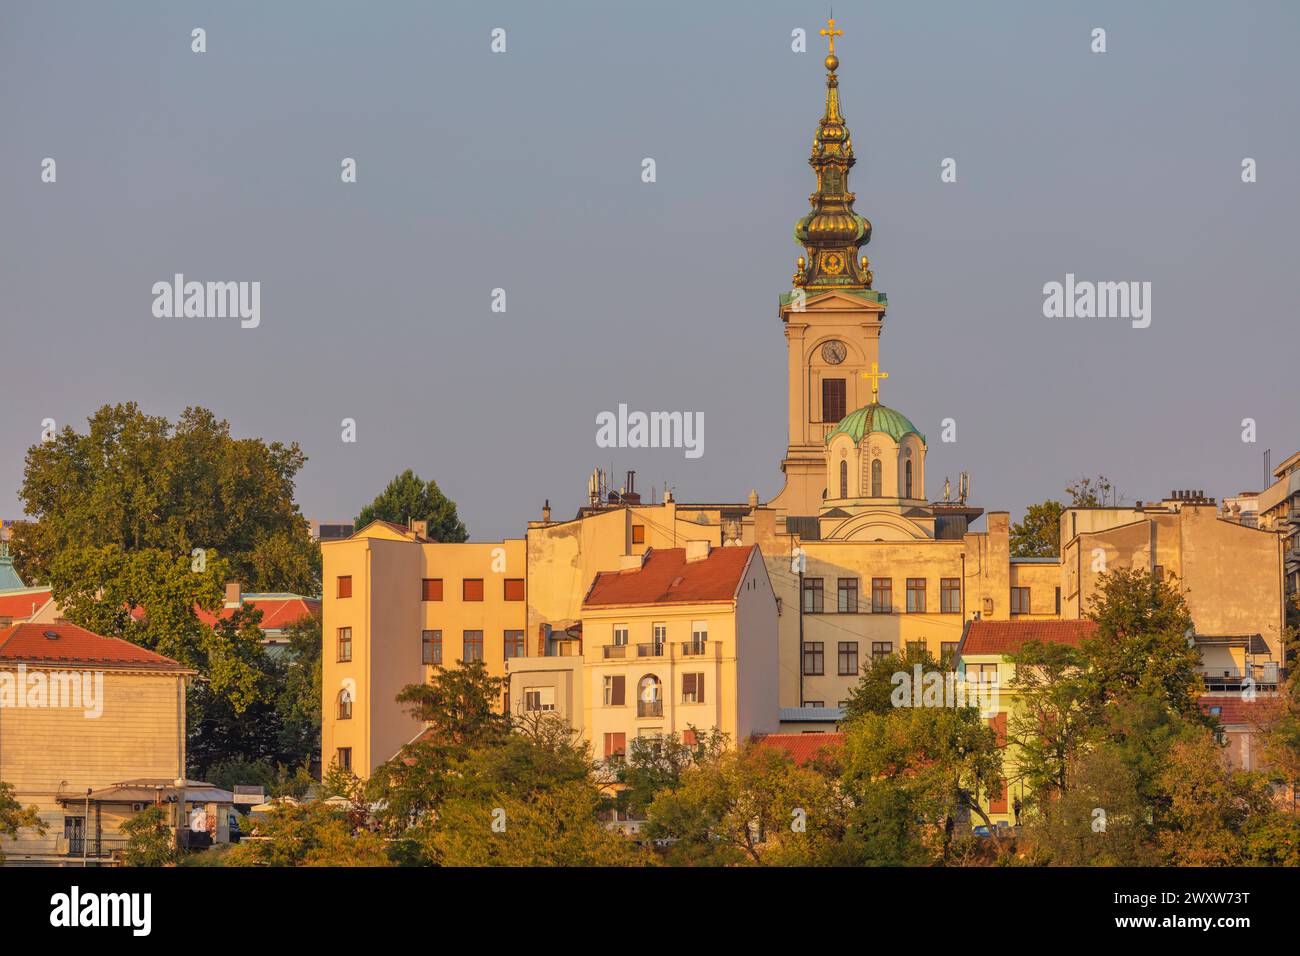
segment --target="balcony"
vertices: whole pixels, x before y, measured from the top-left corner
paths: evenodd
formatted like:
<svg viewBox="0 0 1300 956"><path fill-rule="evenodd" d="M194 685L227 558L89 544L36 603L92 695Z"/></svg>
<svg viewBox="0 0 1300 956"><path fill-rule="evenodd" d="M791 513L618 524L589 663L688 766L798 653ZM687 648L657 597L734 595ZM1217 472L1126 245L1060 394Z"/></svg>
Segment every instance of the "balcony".
<svg viewBox="0 0 1300 956"><path fill-rule="evenodd" d="M663 704L661 700L653 701L638 701L637 706L637 718L662 717L663 713Z"/></svg>
<svg viewBox="0 0 1300 956"><path fill-rule="evenodd" d="M624 644L616 644L612 645L603 645L603 655L605 659L625 659L627 656L628 646Z"/></svg>
<svg viewBox="0 0 1300 956"><path fill-rule="evenodd" d="M76 835L56 835L55 855L78 859L100 860L112 858L125 852L127 841L125 836L99 837L94 836L87 838Z"/></svg>
<svg viewBox="0 0 1300 956"><path fill-rule="evenodd" d="M657 642L655 643L640 643L636 645L636 656L639 658L653 658L664 657L666 646L665 642Z"/></svg>
<svg viewBox="0 0 1300 956"><path fill-rule="evenodd" d="M698 642L693 641L681 642L680 657L698 657L707 655L707 642L702 641Z"/></svg>

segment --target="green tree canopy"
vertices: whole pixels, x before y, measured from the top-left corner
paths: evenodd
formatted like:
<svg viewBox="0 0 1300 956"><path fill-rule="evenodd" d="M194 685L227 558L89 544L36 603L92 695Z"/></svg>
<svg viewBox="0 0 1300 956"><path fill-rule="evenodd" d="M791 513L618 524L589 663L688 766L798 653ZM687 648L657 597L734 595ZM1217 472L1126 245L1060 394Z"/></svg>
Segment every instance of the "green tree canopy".
<svg viewBox="0 0 1300 956"><path fill-rule="evenodd" d="M393 479L371 504L362 509L354 524L359 529L377 519L404 525L413 520L424 520L428 522L428 535L431 540L441 542L464 542L469 537L466 528L458 516L455 503L444 495L434 480L426 482L409 468Z"/></svg>

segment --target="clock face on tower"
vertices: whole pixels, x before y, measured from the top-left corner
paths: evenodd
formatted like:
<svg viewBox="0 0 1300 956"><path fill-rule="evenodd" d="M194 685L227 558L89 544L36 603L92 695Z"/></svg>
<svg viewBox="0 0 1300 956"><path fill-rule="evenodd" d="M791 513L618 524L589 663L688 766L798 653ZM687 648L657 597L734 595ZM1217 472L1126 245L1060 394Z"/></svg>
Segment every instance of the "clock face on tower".
<svg viewBox="0 0 1300 956"><path fill-rule="evenodd" d="M833 340L824 344L822 348L822 358L828 364L833 365L837 365L844 361L847 354L847 348L843 342L837 340Z"/></svg>

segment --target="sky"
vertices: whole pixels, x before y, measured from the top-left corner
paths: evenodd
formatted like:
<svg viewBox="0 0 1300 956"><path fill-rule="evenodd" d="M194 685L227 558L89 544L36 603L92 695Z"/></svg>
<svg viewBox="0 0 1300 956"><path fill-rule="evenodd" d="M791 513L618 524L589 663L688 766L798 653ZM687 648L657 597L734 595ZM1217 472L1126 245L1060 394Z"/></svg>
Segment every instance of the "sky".
<svg viewBox="0 0 1300 956"><path fill-rule="evenodd" d="M640 492L672 486L679 501L769 500L781 489L786 432L786 345L776 307L800 252L791 235L815 184L807 153L824 102L824 4L796 2L639 3L5 2L0 7L0 275L5 396L0 412L0 517L19 517L23 458L47 418L80 429L100 405L129 401L173 420L187 405L210 407L237 435L299 443L310 460L298 477L297 498L309 519L350 520L397 473L411 467L455 499L475 541L520 535L548 498L560 518L582 505L591 469L636 470ZM841 102L858 159L849 183L875 230L866 252L890 306L881 343L882 397L929 436L928 495L968 470L973 504L1018 515L1083 473L1109 475L1128 502L1191 487L1219 497L1264 486L1264 449L1278 462L1300 446L1293 384L1297 339L1293 309L1300 166L1300 5L1284 2L916 2L836 4ZM1044 286L1066 278L1151 282L1151 324L1043 316ZM191 280L261 282L260 320L155 317L153 285L179 272ZM596 416L619 407L703 414L704 450L598 448ZM943 419L956 419L956 442L938 441ZM343 158L356 159L357 182L341 182ZM808 31L807 53L791 50L794 29ZM193 28L206 30L207 52L191 51ZM956 182L941 182L943 159L956 160ZM1241 181L1245 157L1256 160L1257 182ZM1092 52L1094 28L1106 30L1106 53ZM56 160L56 182L42 182L43 159ZM1242 442L1244 418L1256 421L1256 442ZM655 159L655 182L642 182L643 159ZM505 30L506 52L490 49L495 28ZM343 441L343 419L356 421L356 442ZM493 289L505 289L505 312L493 311Z"/></svg>

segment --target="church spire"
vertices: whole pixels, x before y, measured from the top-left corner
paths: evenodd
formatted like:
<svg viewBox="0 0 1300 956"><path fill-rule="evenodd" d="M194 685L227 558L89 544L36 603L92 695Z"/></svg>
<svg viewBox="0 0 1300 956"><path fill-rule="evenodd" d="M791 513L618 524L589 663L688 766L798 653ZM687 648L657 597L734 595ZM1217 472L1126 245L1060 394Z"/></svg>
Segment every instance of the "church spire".
<svg viewBox="0 0 1300 956"><path fill-rule="evenodd" d="M871 223L853 211L855 196L847 188L848 172L855 163L851 136L840 110L837 70L839 61L834 51L835 37L844 35L831 18L820 34L829 40L829 48L825 63L827 70L825 111L814 138L810 163L817 176L817 189L810 197L811 211L795 224L795 239L805 250L808 259L800 257L793 284L815 291L834 289L871 289L872 279L865 256L858 262L858 249L870 241Z"/></svg>

